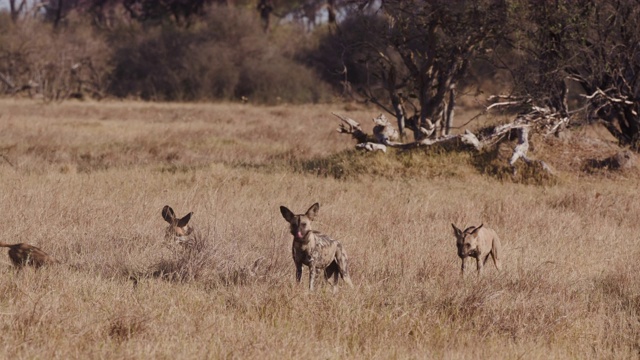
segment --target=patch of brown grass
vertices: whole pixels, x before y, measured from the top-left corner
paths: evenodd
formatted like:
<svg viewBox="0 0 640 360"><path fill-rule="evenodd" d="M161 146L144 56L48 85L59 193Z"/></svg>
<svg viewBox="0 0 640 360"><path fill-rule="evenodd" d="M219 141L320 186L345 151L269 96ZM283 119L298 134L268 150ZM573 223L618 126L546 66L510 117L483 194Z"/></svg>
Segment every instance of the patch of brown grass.
<svg viewBox="0 0 640 360"><path fill-rule="evenodd" d="M120 316L115 318L110 321L108 328L108 335L112 338L117 341L123 341L130 340L132 337L141 335L145 331L147 319L143 318L135 317Z"/></svg>
<svg viewBox="0 0 640 360"><path fill-rule="evenodd" d="M12 163L0 162L0 207L6 215L0 242L31 242L66 264L16 273L5 254L0 257L0 358L98 357L103 358L423 358L520 358L632 358L638 356L640 285L634 276L640 206L635 199L639 180L629 176L610 178L564 172L557 185L536 186L500 181L478 173L465 154L437 153L428 159L404 153L372 154L344 152L353 144L336 134L330 108L318 106L262 108L237 105L174 105L131 103L68 103L44 107L26 102L2 101L0 146ZM305 268L302 285L295 285L289 228L277 209L281 205L303 210L318 200L321 206L316 228L340 240L348 253L355 290L340 285L337 295L325 284L309 295ZM450 222L461 226L485 224L497 231L503 243L504 273L488 265L485 278L461 278ZM190 222L202 232L207 246L190 256L163 244L165 223L160 214L164 204L195 212ZM320 176L310 171L316 158L345 170L363 169L359 176ZM81 171L78 153L107 154L100 166ZM164 281L153 272L179 274ZM349 117L370 117L363 108Z"/></svg>

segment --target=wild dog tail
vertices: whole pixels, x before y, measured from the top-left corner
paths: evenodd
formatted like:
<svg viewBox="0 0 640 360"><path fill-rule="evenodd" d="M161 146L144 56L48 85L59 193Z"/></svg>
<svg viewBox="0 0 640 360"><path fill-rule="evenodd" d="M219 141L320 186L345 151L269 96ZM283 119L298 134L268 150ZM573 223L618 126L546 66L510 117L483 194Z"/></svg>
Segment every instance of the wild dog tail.
<svg viewBox="0 0 640 360"><path fill-rule="evenodd" d="M0 247L11 247L15 245L16 244L9 244L0 242Z"/></svg>
<svg viewBox="0 0 640 360"><path fill-rule="evenodd" d="M498 270L502 270L501 261L500 259L501 245L499 237L498 237L496 233L492 242L492 255L494 262L495 265Z"/></svg>
<svg viewBox="0 0 640 360"><path fill-rule="evenodd" d="M348 257L346 252L342 246L339 246L336 254L336 258L337 264L339 268L339 272L342 279L351 287L353 287L353 284L350 278L348 268Z"/></svg>

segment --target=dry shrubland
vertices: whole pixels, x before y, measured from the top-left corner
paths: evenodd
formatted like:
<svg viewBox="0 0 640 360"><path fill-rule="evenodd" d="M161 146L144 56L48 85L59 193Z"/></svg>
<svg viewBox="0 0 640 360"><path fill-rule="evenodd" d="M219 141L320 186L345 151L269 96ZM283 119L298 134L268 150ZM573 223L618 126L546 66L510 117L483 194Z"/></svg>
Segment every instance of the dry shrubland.
<svg viewBox="0 0 640 360"><path fill-rule="evenodd" d="M350 142L335 133L336 119L329 113L334 110L363 121L378 114L375 110L342 105L260 107L237 105L150 104L130 102L42 104L4 99L0 105L0 209L6 214L0 242L31 242L64 263L38 270L14 271L6 254L0 257L1 358L435 358L631 358L640 356L640 285L634 270L640 226L640 206L636 200L638 185L636 173L582 174L578 163L572 170L554 142L537 147L540 154L557 154L559 178L553 185L535 186L500 180L481 170L471 155L436 151L427 155L353 153ZM277 210L281 204L301 213L317 200L322 205L314 227L341 240L349 255L354 289L341 285L336 295L323 283L314 294L306 291L306 268L301 286L296 285L287 224ZM503 273L490 266L482 279L472 274L461 280L451 222L464 226L484 224L496 230L503 242ZM195 211L190 223L198 229L203 245L195 255L165 243L161 208L168 203L180 214Z"/></svg>
<svg viewBox="0 0 640 360"><path fill-rule="evenodd" d="M27 16L14 24L7 12L0 9L0 95L38 98L53 101L75 98L121 98L160 101L240 101L244 99L256 104L301 103L317 103L330 101L334 96L329 84L321 80L314 70L300 59L310 50L311 35L300 36L301 30L293 24L281 27L269 34L264 34L258 17L252 8L213 6L191 26L183 27L169 23L155 26L138 23L119 13L114 14L113 24L108 27L95 26L86 12L72 11L66 16L62 26L54 28L51 23Z"/></svg>

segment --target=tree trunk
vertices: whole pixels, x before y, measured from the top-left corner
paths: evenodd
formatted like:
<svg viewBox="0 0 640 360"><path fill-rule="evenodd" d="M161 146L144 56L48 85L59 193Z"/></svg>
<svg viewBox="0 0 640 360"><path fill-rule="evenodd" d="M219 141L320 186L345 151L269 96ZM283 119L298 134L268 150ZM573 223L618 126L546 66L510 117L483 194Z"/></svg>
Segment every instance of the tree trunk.
<svg viewBox="0 0 640 360"><path fill-rule="evenodd" d="M404 138L405 120L406 116L401 95L398 92L396 88L396 70L394 65L390 64L389 70L388 72L386 81L387 85L387 89L397 121L398 127L398 131L401 138Z"/></svg>
<svg viewBox="0 0 640 360"><path fill-rule="evenodd" d="M452 86L450 90L449 99L446 107L444 123L443 130L443 135L450 135L450 130L452 126L454 112L455 100L455 86Z"/></svg>
<svg viewBox="0 0 640 360"><path fill-rule="evenodd" d="M16 0L9 0L10 12L10 16L13 23L16 23L19 17L21 12L23 11L26 4L26 0L22 0L18 6L16 6Z"/></svg>

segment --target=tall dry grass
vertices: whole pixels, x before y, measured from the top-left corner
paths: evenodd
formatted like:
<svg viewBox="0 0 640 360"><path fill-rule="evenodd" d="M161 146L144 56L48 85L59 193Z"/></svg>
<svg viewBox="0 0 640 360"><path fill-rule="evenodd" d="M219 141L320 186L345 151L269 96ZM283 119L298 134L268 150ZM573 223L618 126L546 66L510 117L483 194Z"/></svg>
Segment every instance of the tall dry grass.
<svg viewBox="0 0 640 360"><path fill-rule="evenodd" d="M374 110L323 106L254 107L237 105L172 105L133 103L71 103L43 106L34 103L3 100L0 105L0 207L5 215L0 242L27 242L41 247L66 265L16 272L5 255L0 256L0 358L396 358L634 358L640 356L640 282L635 274L640 212L637 196L638 180L632 176L587 177L565 172L554 186L530 186L501 181L480 174L467 157L457 154L433 154L432 164L444 168L437 173L404 172L402 176L368 175L337 178L309 171L304 164L318 164L353 145L334 132L336 123L329 111L341 111L360 121L376 115ZM289 228L277 209L281 204L301 213L317 200L321 206L316 228L341 240L349 255L355 290L342 286L335 296L325 284L308 294L306 268L301 286L295 285ZM504 273L488 266L485 277L460 279L451 221L461 226L483 223L497 230L504 247ZM207 244L200 256L190 257L163 242L165 222L159 213L167 203L180 215L195 211L191 221ZM386 166L387 157L357 154L371 157L372 166ZM188 276L159 276L177 269L186 269Z"/></svg>

